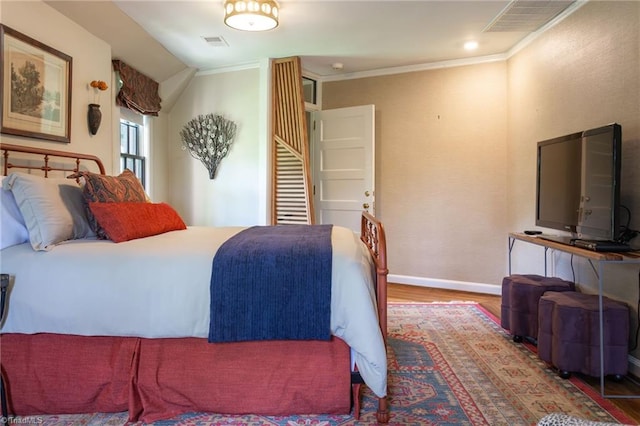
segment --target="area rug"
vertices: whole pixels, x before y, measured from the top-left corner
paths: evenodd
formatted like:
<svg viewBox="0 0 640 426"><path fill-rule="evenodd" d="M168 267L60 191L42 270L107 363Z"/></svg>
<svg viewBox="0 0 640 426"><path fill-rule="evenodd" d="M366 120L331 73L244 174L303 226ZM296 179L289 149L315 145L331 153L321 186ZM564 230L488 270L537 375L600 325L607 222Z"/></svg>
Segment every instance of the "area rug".
<svg viewBox="0 0 640 426"><path fill-rule="evenodd" d="M577 378L563 380L539 360L534 350L526 345L514 343L492 315L476 303L431 303L427 304L390 304L388 312L389 346L389 387L391 414L390 425L507 425L518 426L533 425L548 413L559 412L594 421L629 424L633 421ZM191 425L262 425L293 426L376 425L375 414L377 402L372 393L365 389L361 418L358 422L351 416L294 416L290 417L226 416L201 413L188 413L170 420L155 422L156 426ZM28 420L47 425L118 426L126 424L127 413L109 414L94 413L83 415L62 415L15 419L20 424Z"/></svg>

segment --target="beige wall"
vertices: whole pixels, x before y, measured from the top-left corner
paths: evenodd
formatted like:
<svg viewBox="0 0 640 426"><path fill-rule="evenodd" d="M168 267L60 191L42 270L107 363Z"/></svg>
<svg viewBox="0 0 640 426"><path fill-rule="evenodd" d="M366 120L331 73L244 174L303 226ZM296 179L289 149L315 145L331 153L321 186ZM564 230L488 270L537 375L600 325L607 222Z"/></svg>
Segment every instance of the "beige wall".
<svg viewBox="0 0 640 426"><path fill-rule="evenodd" d="M376 109L376 212L385 224L388 236L390 274L427 279L498 284L505 273L506 235L508 231L506 195L507 165L507 68L505 62L323 83L323 110L355 105L374 104Z"/></svg>
<svg viewBox="0 0 640 426"><path fill-rule="evenodd" d="M494 292L507 269L507 232L533 227L535 180L535 141L616 120L623 125L623 201L634 213L632 227L640 228L640 30L640 2L590 2L506 61L486 64L324 83L324 109L363 104L376 104L377 180L377 212L385 222L389 236L391 274L404 281L453 287L461 283L471 283L464 289L483 288L480 284L489 284ZM174 203L190 224L225 225L264 223L265 174L268 157L264 141L268 117L264 87L268 72L258 69L197 76L171 109L163 112L152 123L153 200ZM96 154L105 160L109 172L117 172L118 109L112 103L112 89L102 94L103 124L97 136L90 136L86 127L86 108L92 100L87 85L92 79L110 79L110 47L42 2L1 2L2 22L73 57L72 143L62 144L2 135L2 141ZM208 111L225 113L239 123L239 133L231 153L223 162L218 177L210 182L203 166L180 150L179 130L191 118ZM634 303L637 291L637 269L624 269L615 276L616 287L606 290ZM518 245L513 261L518 271L542 272L542 255L534 248ZM577 280L592 289L595 282L590 268L577 261ZM569 273L569 259L555 255L559 275Z"/></svg>
<svg viewBox="0 0 640 426"><path fill-rule="evenodd" d="M457 281L468 281L464 289L480 288L477 283L498 284L508 269L507 232L535 228L536 141L615 122L623 127L623 159L621 203L632 211L631 228L640 230L640 2L607 2L591 1L512 56L506 62L323 83L323 109L375 103L378 159L377 170L377 212L387 226L390 272L396 281L459 288ZM602 272L605 295L627 302L632 311L632 331L637 325L638 269L638 264L605 266ZM588 261L561 253L549 252L549 273L576 281L583 292L597 292L598 279ZM513 273L544 273L544 248L519 242L513 247ZM639 237L632 244L640 245Z"/></svg>
<svg viewBox="0 0 640 426"><path fill-rule="evenodd" d="M169 194L170 202L189 225L225 226L234 225L252 225L261 223L259 202L260 198L260 162L264 161L260 156L260 68L216 74L197 75L182 94L171 111L168 128ZM188 121L200 115L209 113L220 114L237 123L237 134L229 153L221 162L214 180L210 180L205 166L181 148L180 131Z"/></svg>
<svg viewBox="0 0 640 426"><path fill-rule="evenodd" d="M390 272L396 281L459 288L458 281L468 282L464 289L480 289L479 283L498 285L508 270L507 232L534 228L536 141L617 121L623 126L623 177L622 202L633 211L632 229L640 227L640 2L603 2L591 1L504 62L323 83L323 109L368 104L376 104L377 184L377 212L386 225L388 234ZM615 273L607 292L634 305L637 298L637 268L624 268ZM544 255L539 249L521 244L515 246L513 259L515 272L543 273ZM591 269L575 258L576 279L589 292L597 282ZM571 279L569 258L554 253L558 275Z"/></svg>
<svg viewBox="0 0 640 426"><path fill-rule="evenodd" d="M535 173L536 141L614 122L622 124L623 147L621 203L632 211L631 228L640 230L640 2L597 2L591 1L509 60L509 102L508 187L509 225L511 229L520 230L531 227L535 219ZM626 302L632 310L632 331L636 326L638 291L638 265L613 265L604 268L602 276L606 295ZM554 274L570 280L575 279L581 289L586 292L597 292L598 279L590 265L582 259L559 253L550 253L550 268ZM517 272L542 272L543 250L518 243L514 250L514 264ZM640 246L640 238L636 238L633 243ZM623 222L628 217L622 212Z"/></svg>
<svg viewBox="0 0 640 426"><path fill-rule="evenodd" d="M636 228L640 225L640 184L638 172L638 147L640 136L640 2L590 2L509 60L509 122L510 206L510 224L513 229L523 229L534 222L536 141L614 122L621 123L623 130L623 171L622 202L634 212Z"/></svg>
<svg viewBox="0 0 640 426"><path fill-rule="evenodd" d="M268 189L267 180L267 99L265 92L268 65L258 64L253 68L218 74L200 75L192 79L193 72L189 71L160 83L162 96L170 100L157 117L145 117L145 129L149 144L148 163L151 180L148 192L153 201L173 203L188 224L217 226L265 224L268 220L266 210ZM73 58L72 85L71 143L65 144L1 134L2 142L93 154L102 159L109 174L117 174L119 170L119 129L120 109L115 105L112 78L111 47L42 1L3 1L0 5L2 23L68 55ZM208 113L222 113L238 123L238 135L229 155L224 159L215 180L210 181L204 167L180 148L179 132L186 122L198 115ZM109 90L100 94L102 122L99 132L93 137L87 130L87 105L95 101L88 85L90 81L95 79L111 82ZM191 80L188 89L183 87Z"/></svg>
<svg viewBox="0 0 640 426"><path fill-rule="evenodd" d="M640 229L640 1L589 2L504 62L324 83L323 109L366 104L376 105L377 211L387 226L391 275L400 282L498 292L500 280L507 271L507 232L534 227L535 187L535 141L615 121L623 126L622 202L633 212L631 227ZM268 72L265 68L196 76L172 108L151 121L151 159L155 184L153 200L173 203L190 225L247 225L265 222L268 152L266 145L268 113L266 91ZM0 3L2 23L73 57L71 144L0 135L3 142L90 153L102 158L110 174L118 171L119 108L114 107L112 87L101 95L102 125L97 135L90 136L86 122L87 104L94 101L87 85L93 79L111 80L111 47L41 1ZM238 123L239 133L229 156L225 159L214 182L209 180L205 168L180 148L179 130L191 117L208 112L223 113ZM604 269L605 294L627 302L636 311L639 267L615 265ZM580 259L553 252L549 257L552 272L570 280L574 277L584 291L595 291L598 282L590 266ZM514 249L514 272L543 273L543 249L519 243Z"/></svg>
<svg viewBox="0 0 640 426"><path fill-rule="evenodd" d="M1 2L1 23L72 57L71 143L67 144L1 134L2 142L60 150L90 153L99 156L103 161L108 172L112 172L119 165L116 161L118 145L113 145L114 135L119 135L119 129L113 125L113 113L114 107L112 87L101 93L99 102L101 106L102 118L101 126L95 137L88 132L87 117L88 103L95 103L93 91L88 85L93 80L103 80L111 83L111 47L50 7L42 2Z"/></svg>

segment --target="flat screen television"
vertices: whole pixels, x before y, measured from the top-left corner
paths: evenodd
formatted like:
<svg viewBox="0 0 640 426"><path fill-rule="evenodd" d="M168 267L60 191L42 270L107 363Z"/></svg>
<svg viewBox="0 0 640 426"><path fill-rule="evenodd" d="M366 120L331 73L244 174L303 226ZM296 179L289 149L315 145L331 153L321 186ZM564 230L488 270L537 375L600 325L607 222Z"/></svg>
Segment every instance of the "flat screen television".
<svg viewBox="0 0 640 426"><path fill-rule="evenodd" d="M621 141L621 126L615 123L608 125L537 142L536 226L571 232L574 239L618 241L620 234L619 224L620 202Z"/></svg>

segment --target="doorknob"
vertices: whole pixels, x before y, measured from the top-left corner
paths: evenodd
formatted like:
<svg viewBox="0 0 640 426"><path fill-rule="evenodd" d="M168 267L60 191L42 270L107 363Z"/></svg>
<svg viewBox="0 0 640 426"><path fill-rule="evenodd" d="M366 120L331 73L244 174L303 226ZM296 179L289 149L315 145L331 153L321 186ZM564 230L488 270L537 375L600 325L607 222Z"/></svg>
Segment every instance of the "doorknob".
<svg viewBox="0 0 640 426"><path fill-rule="evenodd" d="M370 192L368 191L366 191L365 190L364 195L368 197L369 195L370 197Z"/></svg>
<svg viewBox="0 0 640 426"><path fill-rule="evenodd" d="M362 207L365 209L368 209L369 208L369 204L367 203L363 203Z"/></svg>

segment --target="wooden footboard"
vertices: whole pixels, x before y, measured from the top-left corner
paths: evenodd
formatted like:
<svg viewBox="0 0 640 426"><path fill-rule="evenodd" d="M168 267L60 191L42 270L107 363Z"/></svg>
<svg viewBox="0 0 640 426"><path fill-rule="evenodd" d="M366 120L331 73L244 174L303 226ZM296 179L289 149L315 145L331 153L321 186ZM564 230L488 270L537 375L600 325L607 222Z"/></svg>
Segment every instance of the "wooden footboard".
<svg viewBox="0 0 640 426"><path fill-rule="evenodd" d="M387 336L387 276L388 274L386 248L386 238L384 229L382 223L368 212L362 212L361 223L361 239L368 248L374 260L376 267L376 289L378 310L380 326L385 340Z"/></svg>
<svg viewBox="0 0 640 426"><path fill-rule="evenodd" d="M376 289L378 313L380 326L385 343L387 338L387 275L388 275L385 231L381 221L376 218L368 212L362 212L361 221L361 239L365 244L369 250L374 261L376 269ZM388 423L390 416L386 397L380 397L378 403L377 419L379 423ZM353 411L358 413L358 407Z"/></svg>

